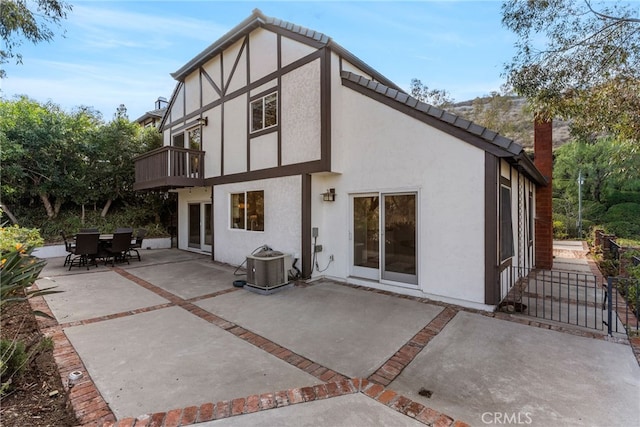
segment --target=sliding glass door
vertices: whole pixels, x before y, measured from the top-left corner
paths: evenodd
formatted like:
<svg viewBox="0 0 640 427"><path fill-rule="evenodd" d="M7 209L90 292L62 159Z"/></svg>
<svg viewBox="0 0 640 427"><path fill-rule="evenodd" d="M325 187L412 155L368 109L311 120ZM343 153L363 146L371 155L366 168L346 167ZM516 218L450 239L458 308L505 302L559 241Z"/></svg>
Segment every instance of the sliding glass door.
<svg viewBox="0 0 640 427"><path fill-rule="evenodd" d="M212 204L209 202L204 202L202 203L190 203L188 206L188 248L198 249L207 252L211 252L212 248Z"/></svg>
<svg viewBox="0 0 640 427"><path fill-rule="evenodd" d="M352 228L351 233L353 245L351 275L364 278L409 284L417 284L417 220L416 201L417 195L414 191L405 193L380 193L356 195L352 196Z"/></svg>

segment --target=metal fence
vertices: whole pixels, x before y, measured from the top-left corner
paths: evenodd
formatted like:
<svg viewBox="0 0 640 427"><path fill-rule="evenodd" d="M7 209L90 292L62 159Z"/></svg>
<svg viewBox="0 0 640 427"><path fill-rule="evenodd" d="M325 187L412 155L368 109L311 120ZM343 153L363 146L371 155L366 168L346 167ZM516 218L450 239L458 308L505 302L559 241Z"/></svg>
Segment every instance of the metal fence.
<svg viewBox="0 0 640 427"><path fill-rule="evenodd" d="M500 305L501 310L535 317L541 319L584 327L610 333L623 333L629 330L638 331L640 326L636 310L639 305L640 281L620 278L609 278L608 283L604 283L592 274L512 267L501 276L510 290L507 296Z"/></svg>
<svg viewBox="0 0 640 427"><path fill-rule="evenodd" d="M610 335L614 332L623 332L617 327L621 323L627 332L640 331L639 308L640 310L640 280L621 277L609 277L607 280L607 294L606 292L607 317L606 324ZM617 315L617 319L613 316Z"/></svg>

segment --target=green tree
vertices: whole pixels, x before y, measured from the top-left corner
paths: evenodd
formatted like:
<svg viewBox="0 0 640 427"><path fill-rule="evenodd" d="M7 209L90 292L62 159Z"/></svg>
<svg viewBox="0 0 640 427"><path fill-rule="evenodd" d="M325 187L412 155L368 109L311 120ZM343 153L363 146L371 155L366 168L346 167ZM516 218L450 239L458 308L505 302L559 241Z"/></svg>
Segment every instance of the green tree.
<svg viewBox="0 0 640 427"><path fill-rule="evenodd" d="M445 108L453 104L454 101L446 90L436 89L430 89L418 79L415 78L411 80L410 91L411 96L422 102L441 108Z"/></svg>
<svg viewBox="0 0 640 427"><path fill-rule="evenodd" d="M60 22L67 17L67 12L72 11L72 6L65 1L57 0L36 0L32 1L22 0L1 0L0 5L0 36L2 43L0 50L0 66L15 58L19 64L22 60L22 55L15 50L26 40L35 43L52 40L55 34L51 26L53 25L60 26ZM5 77L5 71L0 68L0 78ZM35 6L35 10L30 9Z"/></svg>
<svg viewBox="0 0 640 427"><path fill-rule="evenodd" d="M91 173L91 183L92 189L97 190L96 195L104 204L100 215L105 218L114 200L125 200L133 194L134 172L134 163L133 158L144 151L144 140L140 135L142 131L138 125L123 118L118 118L96 129L92 141L92 151L88 160Z"/></svg>
<svg viewBox="0 0 640 427"><path fill-rule="evenodd" d="M533 120L533 115L525 108L524 104L518 103L515 96L510 93L493 92L487 97L477 98L473 100L471 114L466 114L466 118L516 141L522 145L529 146L533 144L531 131Z"/></svg>
<svg viewBox="0 0 640 427"><path fill-rule="evenodd" d="M640 140L640 23L638 6L628 2L600 2L596 4L590 0L555 0L533 1L507 0L502 7L502 23L519 37L516 56L505 67L508 83L520 95L527 97L534 110L546 118L559 117L572 120L574 133L583 137L609 133L624 139Z"/></svg>
<svg viewBox="0 0 640 427"><path fill-rule="evenodd" d="M24 96L12 101L0 100L0 142L2 146L2 191L3 203L16 202L25 197L34 197L40 200L49 218L57 216L63 203L83 188L81 184L83 166L86 155L84 143L90 130L96 125L97 119L83 110L69 115L50 101L43 105Z"/></svg>

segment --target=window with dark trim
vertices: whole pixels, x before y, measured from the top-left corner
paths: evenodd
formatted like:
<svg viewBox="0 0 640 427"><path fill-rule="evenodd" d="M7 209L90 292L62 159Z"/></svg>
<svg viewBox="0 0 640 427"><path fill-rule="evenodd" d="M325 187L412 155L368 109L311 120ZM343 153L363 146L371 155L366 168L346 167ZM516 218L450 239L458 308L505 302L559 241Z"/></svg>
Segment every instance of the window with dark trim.
<svg viewBox="0 0 640 427"><path fill-rule="evenodd" d="M250 102L250 118L251 122L250 125L251 132L257 132L277 125L277 106L278 102L277 95L277 91Z"/></svg>
<svg viewBox="0 0 640 427"><path fill-rule="evenodd" d="M529 244L532 244L534 239L534 221L535 219L534 215L534 211L533 192L529 190L528 199L528 229L529 237L528 235Z"/></svg>
<svg viewBox="0 0 640 427"><path fill-rule="evenodd" d="M181 134L173 135L172 140L172 145L175 147L179 147L184 148L184 141L185 143L184 133L179 133Z"/></svg>
<svg viewBox="0 0 640 427"><path fill-rule="evenodd" d="M514 244L512 222L511 195L511 188L501 184L500 199L500 263L514 256Z"/></svg>
<svg viewBox="0 0 640 427"><path fill-rule="evenodd" d="M234 229L243 229L249 231L264 231L264 191L252 191L230 194L230 227Z"/></svg>

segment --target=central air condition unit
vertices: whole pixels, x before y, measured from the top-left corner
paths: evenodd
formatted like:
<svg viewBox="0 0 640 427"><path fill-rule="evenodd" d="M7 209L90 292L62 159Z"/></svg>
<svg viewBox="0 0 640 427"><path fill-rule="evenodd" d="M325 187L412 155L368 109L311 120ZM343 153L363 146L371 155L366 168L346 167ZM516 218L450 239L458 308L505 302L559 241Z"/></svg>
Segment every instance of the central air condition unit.
<svg viewBox="0 0 640 427"><path fill-rule="evenodd" d="M248 255L246 259L247 269L247 281L245 288L249 290L263 294L269 294L290 285L288 278L288 271L291 265L291 256L278 251L268 250L264 250L254 254Z"/></svg>

